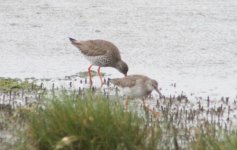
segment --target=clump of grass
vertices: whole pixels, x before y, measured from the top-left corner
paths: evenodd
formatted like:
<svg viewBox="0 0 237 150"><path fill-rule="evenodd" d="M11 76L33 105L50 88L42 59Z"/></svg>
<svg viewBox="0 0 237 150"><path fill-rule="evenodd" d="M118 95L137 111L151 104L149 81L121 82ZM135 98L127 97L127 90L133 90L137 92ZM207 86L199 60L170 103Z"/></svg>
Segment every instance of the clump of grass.
<svg viewBox="0 0 237 150"><path fill-rule="evenodd" d="M82 72L79 72L79 77L84 78L88 76L88 72L86 71ZM91 75L92 77L97 76L97 72L93 70L91 70ZM101 76L105 76L105 73L101 72Z"/></svg>
<svg viewBox="0 0 237 150"><path fill-rule="evenodd" d="M229 134L220 129L216 129L209 126L207 128L200 130L196 130L196 140L194 140L191 144L192 149L199 150L227 150L225 149L232 150L237 149L237 136L236 132L233 131L230 133Z"/></svg>
<svg viewBox="0 0 237 150"><path fill-rule="evenodd" d="M57 97L52 100L48 101L47 105L40 109L36 109L35 111L30 113L28 122L27 138L24 148L41 150L62 149L105 149L157 149L160 137L160 130L154 126L148 126L143 119L138 117L137 115L130 112L125 112L123 106L117 101L112 101L100 96L89 94L83 98L79 97L75 98L73 95L63 94L61 96Z"/></svg>
<svg viewBox="0 0 237 150"><path fill-rule="evenodd" d="M27 81L23 81L19 79L5 78L0 78L0 91L5 92L7 92L11 90L11 91L14 90L25 89L38 88L38 86L33 83L31 83Z"/></svg>
<svg viewBox="0 0 237 150"><path fill-rule="evenodd" d="M236 132L232 132L230 136L225 138L227 139L227 142L228 140L226 147L226 149L237 149L237 133Z"/></svg>

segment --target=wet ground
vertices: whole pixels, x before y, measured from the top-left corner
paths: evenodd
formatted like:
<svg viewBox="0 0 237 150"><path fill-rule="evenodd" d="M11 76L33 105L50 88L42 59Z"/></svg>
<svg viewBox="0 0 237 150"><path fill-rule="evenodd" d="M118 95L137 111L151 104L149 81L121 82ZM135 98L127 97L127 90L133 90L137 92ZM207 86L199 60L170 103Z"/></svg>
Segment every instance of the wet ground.
<svg viewBox="0 0 237 150"><path fill-rule="evenodd" d="M209 127L225 132L227 134L236 129L237 121L236 123L237 102L236 100L232 102L227 98L223 98L218 100L199 98L196 101L190 100L184 95L180 95L176 97L158 97L154 94L145 100L145 108L142 101L138 99L129 101L128 110L134 112L146 120L150 124L157 121L164 130L162 138L163 146L170 149L174 149L170 139L174 135L169 126L171 126L177 130L178 144L181 149L190 149L188 146L189 143L195 141L196 137L194 131L201 129L205 130ZM38 108L43 108L45 105L45 98L51 98L59 96L63 93L68 93L74 101L79 96L85 96L88 86L87 81L75 75L64 79L59 79L55 82L52 80L46 80L29 79L27 80L36 82L41 86L32 85L32 87L25 89L21 89L5 92L0 92L0 145L2 145L1 149L10 149L14 147L17 141L21 140L21 136L19 136L19 131L25 130L25 124L24 115ZM112 85L104 85L103 88L92 88L92 92L95 94L101 94L106 96L111 100L119 100L116 95L121 93L115 89ZM119 97L123 104L124 103L123 98Z"/></svg>
<svg viewBox="0 0 237 150"><path fill-rule="evenodd" d="M103 39L111 41L117 45L121 52L122 57L128 64L130 68L129 74L144 74L156 79L159 81L162 93L168 96L181 93L182 91L189 96L199 97L199 96L215 98L226 97L236 98L237 92L237 18L237 1L231 0L222 1L216 0L209 1L203 0L178 0L172 1L168 0L153 0L149 1L139 0L125 1L127 0L113 1L102 0L98 1L91 0L87 1L77 0L53 0L49 1L45 0L36 1L28 0L21 0L17 1L13 0L0 0L0 52L0 77L8 77L27 78L31 77L40 78L49 78L53 80L70 76L80 71L86 71L90 63L69 43L68 36L80 39ZM111 77L118 77L123 76L115 70L110 68L105 68L101 71L111 74ZM174 83L176 83L176 88L173 87Z"/></svg>

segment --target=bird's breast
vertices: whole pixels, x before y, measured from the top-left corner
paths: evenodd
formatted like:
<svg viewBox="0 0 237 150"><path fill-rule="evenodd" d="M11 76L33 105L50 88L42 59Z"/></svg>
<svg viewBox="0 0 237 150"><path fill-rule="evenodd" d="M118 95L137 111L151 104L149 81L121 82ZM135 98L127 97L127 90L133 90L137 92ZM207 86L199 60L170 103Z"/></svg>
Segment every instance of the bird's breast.
<svg viewBox="0 0 237 150"><path fill-rule="evenodd" d="M87 60L88 59L93 65L104 67L113 65L110 63L112 63L111 59L109 57L103 56L85 56Z"/></svg>
<svg viewBox="0 0 237 150"><path fill-rule="evenodd" d="M142 98L142 97L147 95L147 91L141 86L134 86L132 87L127 87L123 88L122 92L123 90L123 95L135 98Z"/></svg>

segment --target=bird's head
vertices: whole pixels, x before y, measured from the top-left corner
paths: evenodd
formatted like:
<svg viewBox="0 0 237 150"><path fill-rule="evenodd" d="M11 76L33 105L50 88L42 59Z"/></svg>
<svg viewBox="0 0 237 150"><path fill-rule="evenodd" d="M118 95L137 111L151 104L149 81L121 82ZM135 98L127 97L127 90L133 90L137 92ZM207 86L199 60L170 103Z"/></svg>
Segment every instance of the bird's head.
<svg viewBox="0 0 237 150"><path fill-rule="evenodd" d="M115 67L116 67L117 71L118 70L126 76L127 76L128 69L128 65L123 61L122 60L118 62Z"/></svg>
<svg viewBox="0 0 237 150"><path fill-rule="evenodd" d="M158 93L161 98L162 96L162 95L158 88L158 82L156 80L152 79L151 81L150 79L150 84L151 90L154 90Z"/></svg>

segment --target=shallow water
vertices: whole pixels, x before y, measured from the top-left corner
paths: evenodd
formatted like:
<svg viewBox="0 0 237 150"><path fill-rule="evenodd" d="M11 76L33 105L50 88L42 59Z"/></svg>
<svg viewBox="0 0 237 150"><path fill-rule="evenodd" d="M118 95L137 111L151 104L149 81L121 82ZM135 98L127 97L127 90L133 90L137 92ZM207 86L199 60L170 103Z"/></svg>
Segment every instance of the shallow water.
<svg viewBox="0 0 237 150"><path fill-rule="evenodd" d="M90 63L69 43L68 36L80 39L103 39L111 41L117 45L121 52L122 57L128 64L130 68L129 74L145 74L158 80L162 89L162 93L166 95L179 93L183 90L186 95L219 97L223 96L236 97L237 93L237 7L237 1L231 0L222 1L216 0L209 1L203 0L153 0L149 1L139 0L125 1L127 0L113 1L103 0L97 1L91 0L87 1L77 0L53 0L49 1L45 0L38 1L26 0L21 0L17 1L13 0L0 0L0 69L0 77L13 77L24 78L28 77L45 78L60 78L86 70ZM101 71L111 73L114 78L123 76L114 69L104 67ZM176 83L176 89L169 85Z"/></svg>

